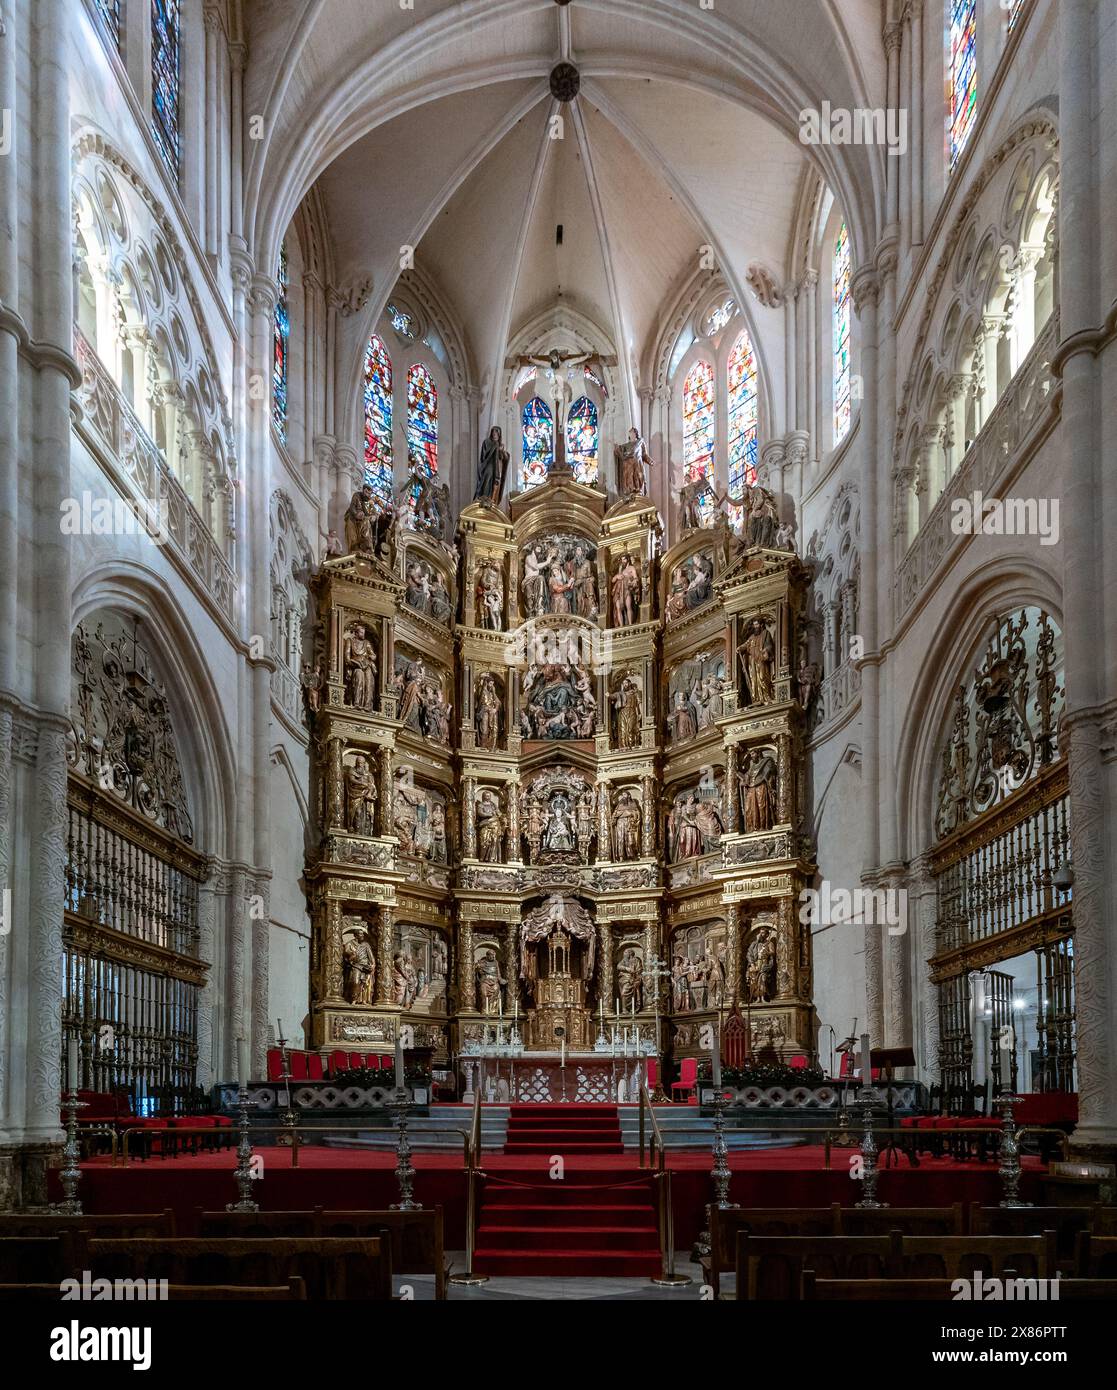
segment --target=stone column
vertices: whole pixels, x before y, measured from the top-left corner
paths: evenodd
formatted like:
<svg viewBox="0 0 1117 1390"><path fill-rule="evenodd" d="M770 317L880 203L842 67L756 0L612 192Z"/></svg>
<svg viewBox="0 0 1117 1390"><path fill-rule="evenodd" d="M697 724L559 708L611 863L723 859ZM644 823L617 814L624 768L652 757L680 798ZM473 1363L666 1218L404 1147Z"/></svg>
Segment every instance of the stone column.
<svg viewBox="0 0 1117 1390"><path fill-rule="evenodd" d="M376 1003L380 1005L388 1005L392 1004L391 993L391 980L392 960L394 952L394 907L382 903L378 908L377 941L376 954L377 960Z"/></svg>
<svg viewBox="0 0 1117 1390"><path fill-rule="evenodd" d="M205 214L206 253L214 260L218 259L220 246L220 207L219 180L222 129L219 117L219 81L220 59L219 47L222 30L221 16L217 5L205 4L203 12L205 39Z"/></svg>
<svg viewBox="0 0 1117 1390"><path fill-rule="evenodd" d="M461 921L458 931L458 975L460 1002L459 1006L462 1011L471 1012L476 1010L476 983L474 973L473 925L471 921Z"/></svg>
<svg viewBox="0 0 1117 1390"><path fill-rule="evenodd" d="M791 741L790 736L787 732L777 735L777 824L792 824L794 812L794 775L791 763Z"/></svg>
<svg viewBox="0 0 1117 1390"><path fill-rule="evenodd" d="M909 138L911 183L910 194L910 242L913 247L923 243L923 84L924 80L923 59L923 0L909 0L911 31L911 68Z"/></svg>
<svg viewBox="0 0 1117 1390"><path fill-rule="evenodd" d="M463 779L463 804L462 808L463 824L463 857L467 859L477 859L476 804L476 779L470 775Z"/></svg>
<svg viewBox="0 0 1117 1390"><path fill-rule="evenodd" d="M509 921L506 931L504 972L507 980L505 1012L506 1018L511 1018L515 1011L514 1006L521 1002L518 972L519 961L517 924Z"/></svg>
<svg viewBox="0 0 1117 1390"><path fill-rule="evenodd" d="M917 1073L929 1083L940 1080L940 1025L938 1003L938 987L930 982L927 963L937 952L937 887L925 857L912 861L909 883L907 927L911 942L909 957L913 1006L913 1033L916 1049Z"/></svg>
<svg viewBox="0 0 1117 1390"><path fill-rule="evenodd" d="M883 40L886 57L886 80L887 104L889 112L898 111L900 107L900 58L902 34L901 23L892 22L884 25ZM891 225L899 223L899 192L902 161L897 157L889 157L886 162L886 222Z"/></svg>
<svg viewBox="0 0 1117 1390"><path fill-rule="evenodd" d="M792 897L782 897L777 902L777 950L776 999L783 1000L796 998L798 994L798 925L795 912L796 903Z"/></svg>
<svg viewBox="0 0 1117 1390"><path fill-rule="evenodd" d="M1109 11L1083 0L1066 0L1058 7L1060 78L1059 298L1061 340L1051 366L1063 383L1061 424L1067 443L1062 492L1062 538L1066 689L1073 889L1079 1120L1071 1140L1076 1149L1112 1157L1117 1147L1117 1066L1114 1059L1113 1021L1117 1000L1117 874L1115 870L1117 767L1113 754L1117 715L1117 660L1112 641L1101 640L1099 614L1111 614L1117 597L1111 551L1117 511L1117 483L1111 466L1115 447L1112 401L1117 397L1117 352L1104 327L1112 285L1113 249L1108 213L1098 194L1109 184L1107 142L1112 137L1115 75L1099 57L1108 45Z"/></svg>

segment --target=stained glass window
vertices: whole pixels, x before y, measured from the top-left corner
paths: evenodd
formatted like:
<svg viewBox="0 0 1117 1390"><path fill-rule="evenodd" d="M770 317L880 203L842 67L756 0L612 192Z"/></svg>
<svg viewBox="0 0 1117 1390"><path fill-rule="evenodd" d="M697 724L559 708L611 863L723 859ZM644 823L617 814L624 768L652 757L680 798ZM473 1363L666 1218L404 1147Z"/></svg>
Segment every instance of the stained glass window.
<svg viewBox="0 0 1117 1390"><path fill-rule="evenodd" d="M832 296L833 324L833 354L834 444L839 443L849 430L851 418L851 370L850 355L851 301L850 290L851 258L849 237L846 224L843 220L835 243L833 259Z"/></svg>
<svg viewBox="0 0 1117 1390"><path fill-rule="evenodd" d="M566 425L566 445L567 463L572 469L576 481L589 485L596 483L598 472L598 452L599 436L597 407L588 397L582 396L571 406Z"/></svg>
<svg viewBox="0 0 1117 1390"><path fill-rule="evenodd" d="M396 332L409 339L414 339L416 335L415 330L415 323L411 314L389 302L387 309L393 328Z"/></svg>
<svg viewBox="0 0 1117 1390"><path fill-rule="evenodd" d="M407 371L407 443L409 468L426 476L433 476L438 470L438 419L437 390L433 379L427 368L421 364L414 364Z"/></svg>
<svg viewBox="0 0 1117 1390"><path fill-rule="evenodd" d="M728 408L728 488L730 497L740 497L746 484L750 486L756 481L758 455L758 402L756 358L748 331L744 329L738 337L730 354L727 371ZM731 508L731 520L737 522L739 508Z"/></svg>
<svg viewBox="0 0 1117 1390"><path fill-rule="evenodd" d="M382 340L374 333L366 350L364 373L365 449L365 479L384 499L391 499L393 490L392 449L392 369L390 357Z"/></svg>
<svg viewBox="0 0 1117 1390"><path fill-rule="evenodd" d="M554 423L552 413L544 401L537 396L529 400L523 409L522 420L523 459L521 471L521 489L527 490L545 481L552 463L554 454Z"/></svg>
<svg viewBox="0 0 1117 1390"><path fill-rule="evenodd" d="M950 0L950 100L949 109L950 163L952 168L963 151L972 129L976 111L977 91L976 42L976 0Z"/></svg>
<svg viewBox="0 0 1117 1390"><path fill-rule="evenodd" d="M714 470L715 422L714 412L715 376L713 366L704 360L693 365L684 382L683 393L683 457L686 483L692 483L702 478L712 479ZM704 524L713 508L712 498L707 493L697 503L700 518Z"/></svg>
<svg viewBox="0 0 1117 1390"><path fill-rule="evenodd" d="M736 311L735 300L731 297L710 311L703 326L707 336L714 336L722 330L733 316Z"/></svg>
<svg viewBox="0 0 1117 1390"><path fill-rule="evenodd" d="M177 180L179 171L180 149L179 117L180 113L180 0L151 0L152 108L153 132L164 161Z"/></svg>
<svg viewBox="0 0 1117 1390"><path fill-rule="evenodd" d="M287 419L289 368L289 341L290 323L287 293L289 285L289 274L286 243L281 246L276 276L278 289L273 328L272 416L274 425L281 439L286 443L287 435Z"/></svg>
<svg viewBox="0 0 1117 1390"><path fill-rule="evenodd" d="M97 8L102 16L115 42L119 48L120 34L120 0L96 0Z"/></svg>

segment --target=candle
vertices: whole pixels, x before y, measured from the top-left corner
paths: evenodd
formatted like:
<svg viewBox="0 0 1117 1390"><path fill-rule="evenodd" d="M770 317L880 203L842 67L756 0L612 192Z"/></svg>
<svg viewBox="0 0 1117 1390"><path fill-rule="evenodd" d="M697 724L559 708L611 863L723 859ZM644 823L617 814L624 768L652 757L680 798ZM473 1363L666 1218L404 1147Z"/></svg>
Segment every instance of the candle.
<svg viewBox="0 0 1117 1390"><path fill-rule="evenodd" d="M716 1030L714 1036L712 1055L712 1076L713 1084L716 1089L720 1088L722 1079L721 1075L720 1030Z"/></svg>
<svg viewBox="0 0 1117 1390"><path fill-rule="evenodd" d="M248 1044L246 1039L239 1036L236 1040L237 1046L237 1069L238 1087L242 1090L247 1090L249 1068L248 1061Z"/></svg>
<svg viewBox="0 0 1117 1390"><path fill-rule="evenodd" d="M560 1065L565 1068L565 1061L566 1057L565 1050L565 1038L563 1037L560 1041Z"/></svg>
<svg viewBox="0 0 1117 1390"><path fill-rule="evenodd" d="M861 1079L864 1086L870 1086L872 1079L870 1035L864 1032L861 1036Z"/></svg>
<svg viewBox="0 0 1117 1390"><path fill-rule="evenodd" d="M599 1000L599 1018L601 1027L603 1031L604 1017L604 1002L603 997Z"/></svg>
<svg viewBox="0 0 1117 1390"><path fill-rule="evenodd" d="M79 1087L79 1064L78 1041L76 1036L71 1036L68 1041L67 1068L67 1090L76 1091Z"/></svg>
<svg viewBox="0 0 1117 1390"><path fill-rule="evenodd" d="M395 1050L395 1085L397 1090L403 1090L405 1085L404 1076L404 1058L402 1037L397 1035Z"/></svg>
<svg viewBox="0 0 1117 1390"><path fill-rule="evenodd" d="M281 1040L286 1041L282 1021L281 1019L277 1019L277 1026L278 1030L277 1035L277 1043Z"/></svg>
<svg viewBox="0 0 1117 1390"><path fill-rule="evenodd" d="M629 1042L627 1026L622 1029L623 1041L623 1055L627 1060L628 1054L628 1048Z"/></svg>
<svg viewBox="0 0 1117 1390"><path fill-rule="evenodd" d="M635 1016L635 995L633 994L630 999L630 1003L631 1007L630 1012L631 1017L634 1018Z"/></svg>
<svg viewBox="0 0 1117 1390"><path fill-rule="evenodd" d="M620 1011L619 996L616 996L615 1001L615 1016L619 1022L620 1016Z"/></svg>
<svg viewBox="0 0 1117 1390"><path fill-rule="evenodd" d="M498 1014L500 1019L503 1020L503 1005L502 996L498 995Z"/></svg>
<svg viewBox="0 0 1117 1390"><path fill-rule="evenodd" d="M1002 1092L1008 1093L1012 1087L1012 1064L1013 1052L1007 1047L1001 1047L1000 1052L1000 1080Z"/></svg>
<svg viewBox="0 0 1117 1390"><path fill-rule="evenodd" d="M513 1003L514 1005L514 1028L518 1023L518 997L514 997Z"/></svg>

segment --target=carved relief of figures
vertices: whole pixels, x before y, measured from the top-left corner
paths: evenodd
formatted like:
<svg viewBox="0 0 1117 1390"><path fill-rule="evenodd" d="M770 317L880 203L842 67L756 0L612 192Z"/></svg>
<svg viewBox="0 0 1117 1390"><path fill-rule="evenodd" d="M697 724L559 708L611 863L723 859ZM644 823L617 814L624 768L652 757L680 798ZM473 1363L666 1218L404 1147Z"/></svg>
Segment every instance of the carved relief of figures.
<svg viewBox="0 0 1117 1390"><path fill-rule="evenodd" d="M405 726L443 745L449 745L451 704L443 698L443 681L440 674L427 668L421 659L413 659L397 648L393 685L397 695L397 717Z"/></svg>
<svg viewBox="0 0 1117 1390"><path fill-rule="evenodd" d="M718 845L724 829L720 812L720 792L715 781L710 779L709 785L701 784L696 788L680 792L674 797L667 820L667 843L670 862L678 862L712 852Z"/></svg>
<svg viewBox="0 0 1117 1390"><path fill-rule="evenodd" d="M774 927L768 926L759 928L747 947L745 981L747 998L750 1003L761 1003L769 1001L773 997L775 990L776 960L776 932Z"/></svg>
<svg viewBox="0 0 1117 1390"><path fill-rule="evenodd" d="M745 832L768 830L775 824L777 812L777 762L768 750L754 749L749 754L744 766L737 774Z"/></svg>
<svg viewBox="0 0 1117 1390"><path fill-rule="evenodd" d="M492 788L485 787L479 792L476 805L478 856L482 862L499 863L503 861L503 843L506 824L499 793Z"/></svg>
<svg viewBox="0 0 1117 1390"><path fill-rule="evenodd" d="M677 621L709 600L713 594L714 561L712 552L698 552L672 570L664 616L670 621Z"/></svg>
<svg viewBox="0 0 1117 1390"><path fill-rule="evenodd" d="M378 663L375 648L363 623L358 622L351 625L344 642L343 660L347 703L355 708L371 711L375 708Z"/></svg>
<svg viewBox="0 0 1117 1390"><path fill-rule="evenodd" d="M629 789L622 789L617 796L611 816L612 844L612 858L621 863L640 858L640 834L642 818L642 808Z"/></svg>
<svg viewBox="0 0 1117 1390"><path fill-rule="evenodd" d="M385 558L385 545L395 519L395 511L392 503L379 503L371 486L366 484L353 493L344 517L346 553Z"/></svg>
<svg viewBox="0 0 1117 1390"><path fill-rule="evenodd" d="M375 813L377 794L374 775L365 756L358 754L345 768L346 825L349 832L366 836L375 834Z"/></svg>
<svg viewBox="0 0 1117 1390"><path fill-rule="evenodd" d="M498 502L502 492L510 456L508 450L503 446L502 431L499 426L493 426L481 448L473 500L491 505Z"/></svg>
<svg viewBox="0 0 1117 1390"><path fill-rule="evenodd" d="M634 1007L636 1012L641 1012L644 1006L643 973L643 959L635 947L629 946L623 950L616 967L617 981L617 988L622 1014L630 1014Z"/></svg>
<svg viewBox="0 0 1117 1390"><path fill-rule="evenodd" d="M503 685L492 673L486 672L480 678L476 693L474 720L477 748L486 751L494 751L500 747L503 739L504 702Z"/></svg>
<svg viewBox="0 0 1117 1390"><path fill-rule="evenodd" d="M744 697L746 705L762 705L775 701L774 671L775 665L775 647L768 622L765 618L757 616L748 620L745 629L745 637L738 651L738 658L744 683Z"/></svg>
<svg viewBox="0 0 1117 1390"><path fill-rule="evenodd" d="M424 560L411 560L406 567L404 600L409 607L439 623L449 625L452 617L452 603L444 577Z"/></svg>
<svg viewBox="0 0 1117 1390"><path fill-rule="evenodd" d="M415 983L407 1006L418 1011L445 1013L448 965L448 951L446 939L436 930L415 924L403 924L397 927L396 942L398 950L408 963Z"/></svg>
<svg viewBox="0 0 1117 1390"><path fill-rule="evenodd" d="M439 540L445 540L450 532L451 508L448 484L436 485L431 478L412 468L397 497L397 506L402 524L409 529L426 532Z"/></svg>
<svg viewBox="0 0 1117 1390"><path fill-rule="evenodd" d="M411 957L400 950L394 955L392 968L391 997L393 1003L404 1008L410 1008L415 998L418 988L417 974Z"/></svg>
<svg viewBox="0 0 1117 1390"><path fill-rule="evenodd" d="M632 626L637 622L642 595L642 584L639 566L634 556L628 552L620 557L614 569L611 584L611 622L614 627Z"/></svg>
<svg viewBox="0 0 1117 1390"><path fill-rule="evenodd" d="M769 490L757 484L747 490L747 509L745 523L746 545L750 547L757 546L772 548L775 541L779 520L774 496Z"/></svg>
<svg viewBox="0 0 1117 1390"><path fill-rule="evenodd" d="M397 774L393 790L394 830L399 840L401 853L442 863L447 861L446 810L443 794L415 784L409 768L401 768Z"/></svg>
<svg viewBox="0 0 1117 1390"><path fill-rule="evenodd" d="M507 979L501 971L496 951L490 946L478 947L474 971L477 990L477 1002L479 1011L486 1016L496 1016L502 1012L502 990L507 984Z"/></svg>
<svg viewBox="0 0 1117 1390"><path fill-rule="evenodd" d="M539 739L589 739L595 735L597 702L592 689L592 678L583 666L576 664L538 666L533 662L524 674L522 681L523 710L521 720L523 737Z"/></svg>
<svg viewBox="0 0 1117 1390"><path fill-rule="evenodd" d="M712 726L722 712L721 695L726 686L724 655L719 649L712 653L699 653L673 668L668 679L668 706L667 725L673 743L683 743Z"/></svg>
<svg viewBox="0 0 1117 1390"><path fill-rule="evenodd" d="M524 552L521 594L525 614L530 618L546 614L577 615L594 622L599 614L596 578L596 548L588 541L578 536L552 535L533 542Z"/></svg>
<svg viewBox="0 0 1117 1390"><path fill-rule="evenodd" d="M541 773L525 786L521 800L521 832L527 842L529 863L549 862L553 859L587 863L594 834L594 793L592 785L579 773L568 767L557 767Z"/></svg>
<svg viewBox="0 0 1117 1390"><path fill-rule="evenodd" d="M626 443L614 447L614 459L617 471L617 486L622 497L626 498L647 494L647 470L651 465L651 458L646 444L638 429L634 426L629 430Z"/></svg>
<svg viewBox="0 0 1117 1390"><path fill-rule="evenodd" d="M373 1005L375 998L376 969L377 965L370 934L366 931L347 933L343 949L343 995L347 1003L358 1005Z"/></svg>
<svg viewBox="0 0 1117 1390"><path fill-rule="evenodd" d="M703 925L679 928L672 935L671 950L672 1009L675 1013L699 1011L721 1007L725 996L726 929L723 923L713 922Z"/></svg>
<svg viewBox="0 0 1117 1390"><path fill-rule="evenodd" d="M480 626L486 630L501 631L504 627L504 584L500 566L496 561L488 560L482 564L477 575L476 592L477 617Z"/></svg>
<svg viewBox="0 0 1117 1390"><path fill-rule="evenodd" d="M627 750L639 748L641 740L641 724L643 709L639 684L633 676L627 675L622 678L620 688L611 698L615 713L615 744L617 748Z"/></svg>

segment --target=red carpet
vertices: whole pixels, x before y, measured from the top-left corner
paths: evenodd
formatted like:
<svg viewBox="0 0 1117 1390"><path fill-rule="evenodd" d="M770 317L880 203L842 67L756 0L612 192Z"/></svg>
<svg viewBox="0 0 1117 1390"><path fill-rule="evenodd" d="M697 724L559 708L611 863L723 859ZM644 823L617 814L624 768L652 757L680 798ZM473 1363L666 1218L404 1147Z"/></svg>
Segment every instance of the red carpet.
<svg viewBox="0 0 1117 1390"><path fill-rule="evenodd" d="M83 1163L80 1197L89 1213L175 1210L181 1234L192 1234L194 1209L219 1210L236 1197L233 1175L235 1154L227 1151L114 1167L107 1158ZM291 1168L291 1149L263 1146L255 1151L264 1168L255 1198L265 1210L293 1210L320 1205L337 1209L380 1209L398 1199L394 1153L318 1147L301 1148L298 1168ZM831 1170L824 1168L824 1148L817 1146L729 1154L731 1201L750 1206L853 1204L861 1191L846 1167L852 1151L834 1150ZM944 1206L956 1201L996 1204L1003 1196L995 1164L960 1163L924 1158L918 1170L906 1164L881 1171L878 1197L894 1206ZM571 1154L565 1158L565 1183L550 1183L548 1153L507 1154L486 1152L481 1161L490 1178L547 1187L548 1192L628 1180L634 1174L635 1158L629 1154ZM414 1153L416 1199L426 1206L443 1206L447 1249L464 1250L464 1179L461 1153ZM710 1200L712 1158L708 1151L669 1152L677 1249L687 1249L702 1228L704 1204ZM1026 1157L1021 1191L1025 1201L1040 1201L1040 1162ZM50 1200L62 1197L57 1172L51 1172ZM522 1204L540 1205L533 1190ZM621 1198L600 1205L624 1204Z"/></svg>
<svg viewBox="0 0 1117 1390"><path fill-rule="evenodd" d="M566 1156L574 1155L616 1160L625 1156L616 1106L604 1105L550 1104L510 1106L505 1155L538 1156L548 1165L546 1177L532 1171L515 1178L485 1160L487 1176L483 1185L473 1266L478 1272L494 1275L538 1276L641 1277L658 1273L660 1262L653 1184L630 1154L625 1161L629 1174L618 1166L613 1182L593 1182L594 1172L576 1168L567 1173ZM552 1167L556 1157L563 1159L560 1171Z"/></svg>

